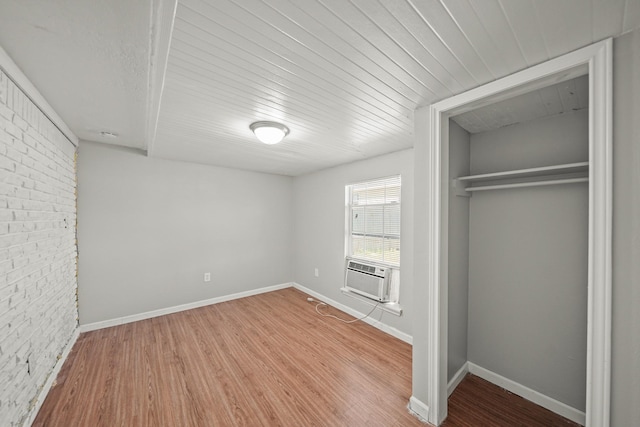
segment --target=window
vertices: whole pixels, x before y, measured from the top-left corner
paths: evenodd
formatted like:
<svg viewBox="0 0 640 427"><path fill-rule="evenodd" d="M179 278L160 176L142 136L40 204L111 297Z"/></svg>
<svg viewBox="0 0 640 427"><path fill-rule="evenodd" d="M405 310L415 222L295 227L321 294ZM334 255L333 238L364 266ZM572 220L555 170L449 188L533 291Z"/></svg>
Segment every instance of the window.
<svg viewBox="0 0 640 427"><path fill-rule="evenodd" d="M347 240L347 254L355 258L376 261L397 266L400 264L400 219L401 177L397 176L350 185L346 188L348 207L350 216Z"/></svg>

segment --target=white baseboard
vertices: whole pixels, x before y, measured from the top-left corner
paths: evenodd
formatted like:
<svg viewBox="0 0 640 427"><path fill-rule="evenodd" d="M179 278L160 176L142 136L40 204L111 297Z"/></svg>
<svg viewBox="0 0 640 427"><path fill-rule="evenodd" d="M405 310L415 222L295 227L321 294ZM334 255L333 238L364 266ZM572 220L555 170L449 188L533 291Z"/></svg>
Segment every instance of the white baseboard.
<svg viewBox="0 0 640 427"><path fill-rule="evenodd" d="M411 395L408 408L411 413L422 421L424 422L428 422L429 412L429 407L425 403L418 399L414 396Z"/></svg>
<svg viewBox="0 0 640 427"><path fill-rule="evenodd" d="M155 310L113 319L80 325L80 332L86 332L129 323L137 321L188 310L214 304L269 292L287 288L293 286L292 283L286 283L282 284L256 289L232 294L194 302Z"/></svg>
<svg viewBox="0 0 640 427"><path fill-rule="evenodd" d="M35 401L34 406L24 422L23 425L28 426L32 425L44 401L53 385L54 384L61 369L69 355L78 338L81 330L76 326L71 336L64 349L46 380Z"/></svg>
<svg viewBox="0 0 640 427"><path fill-rule="evenodd" d="M363 317L366 313L359 312L345 305L324 296L295 282L291 282L293 287L316 298L321 301L326 303L357 318ZM377 320L369 318L362 319L362 321L371 325L407 343L412 344L412 336L386 324Z"/></svg>
<svg viewBox="0 0 640 427"><path fill-rule="evenodd" d="M479 366L471 362L467 362L470 373L486 380L549 410L575 422L584 426L586 420L585 413L547 396L509 379Z"/></svg>
<svg viewBox="0 0 640 427"><path fill-rule="evenodd" d="M450 396L464 378L469 372L469 362L465 362L461 368L460 368L449 382L447 386L447 396Z"/></svg>

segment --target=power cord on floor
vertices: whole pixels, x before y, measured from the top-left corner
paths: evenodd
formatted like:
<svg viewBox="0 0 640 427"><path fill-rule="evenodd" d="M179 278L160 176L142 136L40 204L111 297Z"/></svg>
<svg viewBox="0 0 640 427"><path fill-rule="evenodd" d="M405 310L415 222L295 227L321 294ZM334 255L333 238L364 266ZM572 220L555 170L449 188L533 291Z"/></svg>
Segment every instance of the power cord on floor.
<svg viewBox="0 0 640 427"><path fill-rule="evenodd" d="M370 312L365 315L365 316L348 321L340 318L336 316L329 314L321 313L319 309L320 306L327 306L325 302L315 300L314 298L308 297L306 301L313 302L317 302L315 309L318 314L324 317L328 317L333 318L347 324L353 323L364 319L370 316L374 311L379 306L380 302L377 302Z"/></svg>

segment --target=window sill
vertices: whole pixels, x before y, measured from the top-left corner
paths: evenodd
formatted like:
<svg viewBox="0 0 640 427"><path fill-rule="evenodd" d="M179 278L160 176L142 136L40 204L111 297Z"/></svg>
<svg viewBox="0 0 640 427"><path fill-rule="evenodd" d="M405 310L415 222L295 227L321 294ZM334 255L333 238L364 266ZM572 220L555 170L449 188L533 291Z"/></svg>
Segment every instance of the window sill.
<svg viewBox="0 0 640 427"><path fill-rule="evenodd" d="M383 303L379 303L378 306L381 310L388 312L397 316L401 316L403 311L401 306L396 302L387 302ZM343 294L348 296L359 300L373 306L377 304L377 302L351 291L344 287L340 289Z"/></svg>

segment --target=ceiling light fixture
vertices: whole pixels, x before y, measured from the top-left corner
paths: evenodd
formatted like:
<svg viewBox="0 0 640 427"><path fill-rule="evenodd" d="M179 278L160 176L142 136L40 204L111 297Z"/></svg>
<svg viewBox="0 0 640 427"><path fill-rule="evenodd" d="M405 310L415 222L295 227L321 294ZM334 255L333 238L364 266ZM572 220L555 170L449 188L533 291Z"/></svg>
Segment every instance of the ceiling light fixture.
<svg viewBox="0 0 640 427"><path fill-rule="evenodd" d="M282 124L275 122L263 121L251 123L250 128L261 142L270 145L280 143L289 132L289 128Z"/></svg>

